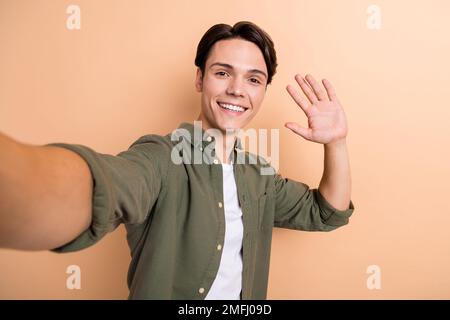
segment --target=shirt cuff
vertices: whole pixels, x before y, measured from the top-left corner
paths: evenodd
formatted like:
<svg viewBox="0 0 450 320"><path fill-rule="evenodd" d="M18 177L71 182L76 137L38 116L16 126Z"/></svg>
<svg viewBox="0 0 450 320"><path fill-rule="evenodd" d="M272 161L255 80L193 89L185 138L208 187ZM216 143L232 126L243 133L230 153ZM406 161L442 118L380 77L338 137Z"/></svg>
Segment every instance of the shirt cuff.
<svg viewBox="0 0 450 320"><path fill-rule="evenodd" d="M85 160L90 170L93 181L92 208L92 218L90 226L72 241L57 248L51 249L52 252L60 253L78 251L94 244L100 240L108 231L110 222L109 220L110 212L112 208L110 196L111 192L107 189L112 187L107 183L108 179L104 172L98 159L98 154L91 149L85 146L72 144L58 143L47 144L51 146L61 147L75 152Z"/></svg>
<svg viewBox="0 0 450 320"><path fill-rule="evenodd" d="M333 207L321 194L318 189L314 189L314 195L319 206L322 218L325 224L332 226L341 226L347 224L349 220L349 218L352 214L354 210L354 205L351 199L347 210L339 210Z"/></svg>

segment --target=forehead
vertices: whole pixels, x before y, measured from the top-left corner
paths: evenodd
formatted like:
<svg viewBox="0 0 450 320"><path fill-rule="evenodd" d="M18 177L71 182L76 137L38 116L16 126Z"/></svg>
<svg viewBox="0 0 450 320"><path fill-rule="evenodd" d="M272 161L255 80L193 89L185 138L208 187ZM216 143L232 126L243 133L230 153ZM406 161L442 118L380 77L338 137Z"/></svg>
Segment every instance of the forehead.
<svg viewBox="0 0 450 320"><path fill-rule="evenodd" d="M221 40L215 43L211 49L206 64L207 69L212 63L219 62L229 64L235 68L243 71L253 69L258 69L267 73L267 70L263 55L258 46L252 42L241 39L229 39L225 40Z"/></svg>

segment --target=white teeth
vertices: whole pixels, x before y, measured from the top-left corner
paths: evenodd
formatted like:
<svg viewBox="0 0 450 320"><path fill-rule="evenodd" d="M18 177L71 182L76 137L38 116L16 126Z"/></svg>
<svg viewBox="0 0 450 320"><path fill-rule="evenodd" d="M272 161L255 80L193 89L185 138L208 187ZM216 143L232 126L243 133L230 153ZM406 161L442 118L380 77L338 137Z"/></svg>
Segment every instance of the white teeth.
<svg viewBox="0 0 450 320"><path fill-rule="evenodd" d="M233 111L240 112L244 112L245 110L245 108L238 106L227 104L219 103L219 104L222 108L227 109Z"/></svg>

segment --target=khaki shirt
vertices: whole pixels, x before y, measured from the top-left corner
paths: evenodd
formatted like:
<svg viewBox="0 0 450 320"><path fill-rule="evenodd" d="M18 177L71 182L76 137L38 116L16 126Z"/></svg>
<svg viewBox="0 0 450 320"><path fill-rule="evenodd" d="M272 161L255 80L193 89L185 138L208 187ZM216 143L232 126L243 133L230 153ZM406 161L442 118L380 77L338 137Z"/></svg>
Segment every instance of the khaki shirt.
<svg viewBox="0 0 450 320"><path fill-rule="evenodd" d="M220 262L225 232L225 222L221 163L210 150L214 150L215 139L202 130L203 136L194 136L194 124L182 123L178 129L183 135L146 135L134 142L129 149L115 156L98 153L86 146L60 143L50 144L74 151L88 163L94 181L92 221L91 226L73 241L52 251L57 252L71 252L91 246L117 227L120 223L124 223L127 231L127 239L132 258L128 274L128 286L130 290L129 299L204 299L216 276ZM256 164L249 159L255 156L241 150L238 138L232 156L236 160L243 156L247 163L233 161L239 202L243 213L243 252L242 299L266 299L273 227L310 231L330 231L347 224L354 209L352 200L348 210L342 211L333 208L316 189L310 189L306 184L282 177L278 174L261 174L262 168L272 168L259 156ZM186 161L194 152L203 156L202 162ZM184 159L181 163L172 159L178 154Z"/></svg>

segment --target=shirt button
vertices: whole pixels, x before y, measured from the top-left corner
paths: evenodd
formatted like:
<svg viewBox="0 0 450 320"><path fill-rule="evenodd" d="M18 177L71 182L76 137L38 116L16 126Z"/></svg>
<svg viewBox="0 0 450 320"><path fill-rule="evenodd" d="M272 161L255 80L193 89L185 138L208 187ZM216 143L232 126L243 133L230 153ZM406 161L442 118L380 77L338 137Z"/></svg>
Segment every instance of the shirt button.
<svg viewBox="0 0 450 320"><path fill-rule="evenodd" d="M214 159L213 162L214 164L218 164L220 162L216 159Z"/></svg>
<svg viewBox="0 0 450 320"><path fill-rule="evenodd" d="M209 135L206 140L208 141L206 142L211 142L212 140L212 139Z"/></svg>
<svg viewBox="0 0 450 320"><path fill-rule="evenodd" d="M197 291L201 294L203 294L205 290L204 288L201 288Z"/></svg>
<svg viewBox="0 0 450 320"><path fill-rule="evenodd" d="M203 147L200 147L200 151L203 151Z"/></svg>
<svg viewBox="0 0 450 320"><path fill-rule="evenodd" d="M218 202L219 209L220 208L224 207L223 206L222 202Z"/></svg>
<svg viewBox="0 0 450 320"><path fill-rule="evenodd" d="M222 249L222 245L220 244L217 245L217 250L221 251L220 250Z"/></svg>

